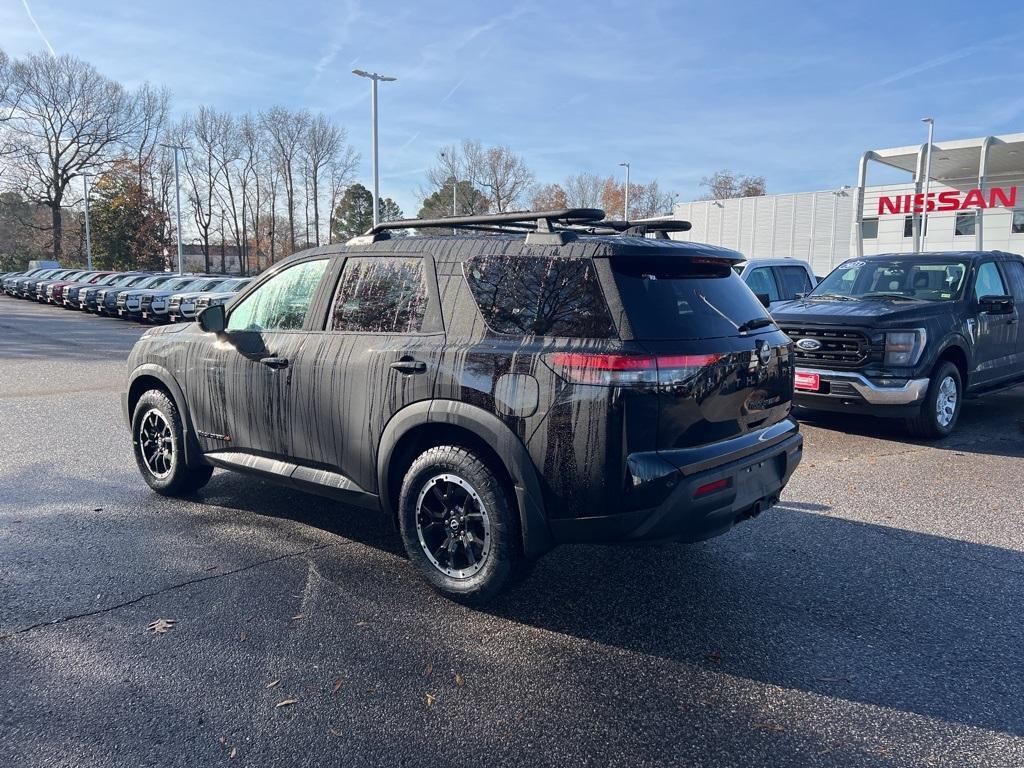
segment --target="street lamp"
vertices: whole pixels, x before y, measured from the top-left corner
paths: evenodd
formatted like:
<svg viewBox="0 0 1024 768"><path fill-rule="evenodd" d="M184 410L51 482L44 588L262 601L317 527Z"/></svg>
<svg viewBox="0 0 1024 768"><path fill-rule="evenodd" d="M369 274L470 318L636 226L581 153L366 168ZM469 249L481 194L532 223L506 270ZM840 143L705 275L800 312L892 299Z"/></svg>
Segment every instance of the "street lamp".
<svg viewBox="0 0 1024 768"><path fill-rule="evenodd" d="M397 78L359 69L352 70L352 74L368 79L372 81L371 96L372 134L373 195L373 226L376 227L379 222L379 178L378 155L378 118L377 95L377 85L379 81L386 82L394 82Z"/></svg>
<svg viewBox="0 0 1024 768"><path fill-rule="evenodd" d="M630 162L622 162L618 164L621 167L625 167L626 171L625 193L624 198L624 221L629 222L629 205L630 183Z"/></svg>
<svg viewBox="0 0 1024 768"><path fill-rule="evenodd" d="M90 220L88 173L82 173L83 180L84 202L85 224L86 253L87 257L87 269L91 271L92 267L91 237Z"/></svg>
<svg viewBox="0 0 1024 768"><path fill-rule="evenodd" d="M186 147L179 145L160 143L165 148L172 149L174 153L174 165L176 196L176 214L177 224L176 228L177 240L177 274L183 274L183 257L182 238L181 215L179 171L178 150L185 151Z"/></svg>
<svg viewBox="0 0 1024 768"><path fill-rule="evenodd" d="M925 175L923 193L923 206L921 226L921 251L925 251L926 249L928 200L930 181L930 168L932 155L932 151L934 128L934 119L931 117L926 117L921 120L928 125L928 134L925 167Z"/></svg>

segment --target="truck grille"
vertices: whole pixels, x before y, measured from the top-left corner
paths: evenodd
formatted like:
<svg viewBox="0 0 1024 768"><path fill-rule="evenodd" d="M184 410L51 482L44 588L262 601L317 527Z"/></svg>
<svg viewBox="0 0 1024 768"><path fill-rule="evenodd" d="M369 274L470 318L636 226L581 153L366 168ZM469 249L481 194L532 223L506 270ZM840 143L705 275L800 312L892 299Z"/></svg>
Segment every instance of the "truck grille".
<svg viewBox="0 0 1024 768"><path fill-rule="evenodd" d="M864 366L873 357L872 345L866 333L860 330L801 326L786 326L781 329L796 343L794 350L796 364L821 368L852 369ZM820 343L820 347L815 350L802 349L798 343L804 339L812 339Z"/></svg>

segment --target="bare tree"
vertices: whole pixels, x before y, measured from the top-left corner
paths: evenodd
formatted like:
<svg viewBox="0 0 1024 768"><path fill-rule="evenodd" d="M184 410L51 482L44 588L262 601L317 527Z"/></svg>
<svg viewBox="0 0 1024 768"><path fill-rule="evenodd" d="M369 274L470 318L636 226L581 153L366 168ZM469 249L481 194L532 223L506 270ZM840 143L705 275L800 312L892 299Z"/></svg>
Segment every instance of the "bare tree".
<svg viewBox="0 0 1024 768"><path fill-rule="evenodd" d="M175 142L189 148L184 154L184 166L189 188L187 195L193 211L193 218L201 238L206 272L210 270L210 243L217 199L217 186L221 171L217 152L225 116L203 105L196 114L188 118L178 127Z"/></svg>
<svg viewBox="0 0 1024 768"><path fill-rule="evenodd" d="M138 128L131 141L135 161L138 171L138 183L141 191L144 187L147 175L152 179L152 163L161 137L166 126L170 101L170 91L165 87L155 88L146 83L138 90ZM154 191L151 183L150 192Z"/></svg>
<svg viewBox="0 0 1024 768"><path fill-rule="evenodd" d="M707 188L709 193L706 199L728 199L733 198L762 196L766 194L766 184L764 176L750 176L737 174L727 169L721 169L710 176L702 177L701 186Z"/></svg>
<svg viewBox="0 0 1024 768"><path fill-rule="evenodd" d="M82 174L100 168L123 149L140 125L139 96L102 75L92 66L69 55L58 56L30 55L11 66L11 93L18 93L18 102L7 123L16 145L13 152L16 182L30 199L50 209L53 257L59 260L63 254L63 219L61 210L67 197L69 185Z"/></svg>
<svg viewBox="0 0 1024 768"><path fill-rule="evenodd" d="M331 165L343 150L345 144L346 134L344 130L330 122L323 114L318 114L311 118L305 134L302 149L308 174L313 210L313 222L315 245L320 246L320 213L319 206L322 175Z"/></svg>
<svg viewBox="0 0 1024 768"><path fill-rule="evenodd" d="M345 190L351 182L360 157L350 146L346 145L340 153L331 163L329 167L329 202L328 243L333 242L337 206Z"/></svg>
<svg viewBox="0 0 1024 768"><path fill-rule="evenodd" d="M522 157L516 154L508 146L483 147L479 141L465 140L462 145L462 155L467 175L474 185L487 195L492 211L505 212L520 204L523 196L533 183L535 175L526 165Z"/></svg>
<svg viewBox="0 0 1024 768"><path fill-rule="evenodd" d="M243 221L243 230L250 231L256 253L256 268L259 272L263 239L260 230L260 219L266 195L266 189L261 171L266 153L264 145L265 135L257 119L248 113L242 117L239 126L239 136L242 147L243 176L242 193L244 204L248 211L249 217L248 225ZM248 269L248 237L243 236L246 270Z"/></svg>
<svg viewBox="0 0 1024 768"><path fill-rule="evenodd" d="M305 110L294 112L280 106L276 106L261 114L260 119L270 139L275 159L280 170L285 192L289 233L289 241L292 251L296 248L295 229L295 179L296 161L300 156L302 143L310 122L310 113Z"/></svg>
<svg viewBox="0 0 1024 768"><path fill-rule="evenodd" d="M553 210L562 209L568 207L566 193L565 189L557 183L538 185L533 191L531 197L530 208L535 211L546 210Z"/></svg>
<svg viewBox="0 0 1024 768"><path fill-rule="evenodd" d="M599 208L601 204L601 198L605 180L593 173L580 173L568 177L563 184L567 206L571 208Z"/></svg>

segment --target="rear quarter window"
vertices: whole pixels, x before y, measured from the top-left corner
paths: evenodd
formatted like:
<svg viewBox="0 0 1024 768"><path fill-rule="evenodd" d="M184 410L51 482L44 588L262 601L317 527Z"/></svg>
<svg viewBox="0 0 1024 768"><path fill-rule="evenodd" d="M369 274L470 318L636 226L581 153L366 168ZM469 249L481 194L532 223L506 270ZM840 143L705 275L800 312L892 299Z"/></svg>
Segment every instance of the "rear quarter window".
<svg viewBox="0 0 1024 768"><path fill-rule="evenodd" d="M498 334L588 338L609 338L615 335L615 329L591 259L575 258L501 255L477 257L464 262L464 273L472 294L489 328Z"/></svg>

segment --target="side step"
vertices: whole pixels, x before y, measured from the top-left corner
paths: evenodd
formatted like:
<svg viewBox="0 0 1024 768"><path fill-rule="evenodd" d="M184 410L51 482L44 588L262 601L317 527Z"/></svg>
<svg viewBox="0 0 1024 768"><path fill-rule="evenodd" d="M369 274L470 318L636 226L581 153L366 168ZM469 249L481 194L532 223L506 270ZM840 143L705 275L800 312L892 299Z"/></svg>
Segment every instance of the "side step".
<svg viewBox="0 0 1024 768"><path fill-rule="evenodd" d="M1019 378L1008 382L1000 383L984 389L977 390L973 390L965 394L965 399L975 399L980 397L1003 392L1019 387L1024 386L1024 378Z"/></svg>

